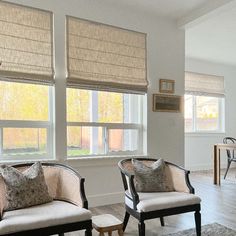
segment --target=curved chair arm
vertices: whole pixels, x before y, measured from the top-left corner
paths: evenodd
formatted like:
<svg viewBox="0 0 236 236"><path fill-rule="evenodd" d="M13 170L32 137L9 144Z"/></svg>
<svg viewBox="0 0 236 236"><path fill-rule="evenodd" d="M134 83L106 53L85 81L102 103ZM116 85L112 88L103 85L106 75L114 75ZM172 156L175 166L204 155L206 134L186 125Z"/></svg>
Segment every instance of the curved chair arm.
<svg viewBox="0 0 236 236"><path fill-rule="evenodd" d="M135 188L134 181L134 175L127 172L122 169L120 169L122 178L125 191L125 196L133 202L133 209L137 210L137 205L139 202L139 196Z"/></svg>
<svg viewBox="0 0 236 236"><path fill-rule="evenodd" d="M51 191L50 195L51 194L55 200L64 200L84 208L88 209L88 202L85 193L84 185L85 179L81 177L79 173L74 169L66 165L61 164L47 163L42 163L42 164L44 168L44 172L46 181L49 188L49 192ZM56 183L51 182L53 176L54 175L50 176L50 171L53 171L53 169L57 171L57 173L55 172L57 176L57 183ZM53 186L55 184L56 184L56 191Z"/></svg>
<svg viewBox="0 0 236 236"><path fill-rule="evenodd" d="M167 170L173 184L175 191L179 192L183 192L190 193L194 194L194 189L191 184L189 180L189 177L190 171L186 170L183 168L174 164L169 162L165 162L167 166Z"/></svg>

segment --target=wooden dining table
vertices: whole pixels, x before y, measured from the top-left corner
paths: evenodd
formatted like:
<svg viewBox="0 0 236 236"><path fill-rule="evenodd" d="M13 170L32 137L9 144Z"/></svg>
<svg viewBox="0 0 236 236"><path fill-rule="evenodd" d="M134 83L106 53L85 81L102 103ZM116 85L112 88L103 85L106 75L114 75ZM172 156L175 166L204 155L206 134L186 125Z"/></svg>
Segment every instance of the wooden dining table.
<svg viewBox="0 0 236 236"><path fill-rule="evenodd" d="M220 158L221 160L220 154L221 156L221 150L236 150L236 144L229 144L217 143L219 144L214 144L214 169L213 167L214 175L213 180L215 185L220 185L221 183L221 162Z"/></svg>

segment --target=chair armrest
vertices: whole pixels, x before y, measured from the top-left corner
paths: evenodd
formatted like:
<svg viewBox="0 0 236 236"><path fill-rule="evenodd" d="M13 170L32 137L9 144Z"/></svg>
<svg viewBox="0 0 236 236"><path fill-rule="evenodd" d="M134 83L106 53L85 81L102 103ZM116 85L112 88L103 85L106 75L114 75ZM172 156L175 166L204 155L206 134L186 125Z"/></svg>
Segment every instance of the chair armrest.
<svg viewBox="0 0 236 236"><path fill-rule="evenodd" d="M2 220L3 212L3 207L1 203L0 204L0 222Z"/></svg>
<svg viewBox="0 0 236 236"><path fill-rule="evenodd" d="M67 171L65 171L61 172L60 181L61 187L60 191L57 191L57 196L61 197L61 198L74 204L82 207L88 209L88 202L85 193L84 185L85 179L80 176L78 172L70 167L67 166Z"/></svg>
<svg viewBox="0 0 236 236"><path fill-rule="evenodd" d="M46 182L49 188L49 194L54 198L52 199L66 201L78 206L88 209L88 202L85 194L84 185L85 179L80 176L78 172L74 169L68 166L61 164L57 164L45 163L44 166L44 173Z"/></svg>
<svg viewBox="0 0 236 236"><path fill-rule="evenodd" d="M134 181L134 175L127 172L123 170L121 170L121 173L124 186L125 190L125 196L130 199L133 203L133 209L135 210L137 209L137 205L139 202L139 196L135 188Z"/></svg>
<svg viewBox="0 0 236 236"><path fill-rule="evenodd" d="M167 166L167 170L173 184L174 190L178 192L183 192L190 193L194 194L194 189L191 184L189 180L189 177L190 171L186 170L183 168L172 163L166 162Z"/></svg>

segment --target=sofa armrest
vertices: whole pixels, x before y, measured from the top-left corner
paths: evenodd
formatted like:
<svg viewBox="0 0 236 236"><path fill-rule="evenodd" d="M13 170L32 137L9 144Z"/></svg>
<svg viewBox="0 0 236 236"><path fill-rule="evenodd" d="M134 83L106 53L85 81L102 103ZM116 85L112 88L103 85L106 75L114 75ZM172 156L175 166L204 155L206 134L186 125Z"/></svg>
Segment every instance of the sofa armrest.
<svg viewBox="0 0 236 236"><path fill-rule="evenodd" d="M121 170L121 173L124 186L125 190L125 196L130 200L133 202L133 209L135 210L137 209L137 205L139 202L139 196L135 188L134 181L134 175L127 172L123 170Z"/></svg>
<svg viewBox="0 0 236 236"><path fill-rule="evenodd" d="M194 193L194 189L191 184L189 180L189 177L190 171L188 171L183 168L172 163L166 162L167 166L168 175L169 175L171 180L173 184L174 190L178 192Z"/></svg>
<svg viewBox="0 0 236 236"><path fill-rule="evenodd" d="M74 169L68 166L61 164L59 164L43 163L44 173L46 182L49 190L49 194L54 198L52 199L66 201L78 206L88 209L88 202L85 194L84 185L85 179L80 176L78 172Z"/></svg>
<svg viewBox="0 0 236 236"><path fill-rule="evenodd" d="M85 193L84 185L85 179L81 177L77 171L67 166L66 165L66 169L61 168L60 173L57 189L55 199L68 201L83 208L89 209L88 208L88 202Z"/></svg>

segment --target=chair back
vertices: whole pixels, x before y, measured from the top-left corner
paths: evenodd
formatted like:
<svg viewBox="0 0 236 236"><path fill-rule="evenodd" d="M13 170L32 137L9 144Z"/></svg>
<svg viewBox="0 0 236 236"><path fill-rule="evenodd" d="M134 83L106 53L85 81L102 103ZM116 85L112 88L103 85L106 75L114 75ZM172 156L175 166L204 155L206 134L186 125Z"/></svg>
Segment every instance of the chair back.
<svg viewBox="0 0 236 236"><path fill-rule="evenodd" d="M232 137L226 137L223 139L223 143L226 144L232 144L236 143L236 139ZM226 151L228 159L232 159L235 158L234 154L234 150L230 151L232 150L226 149Z"/></svg>
<svg viewBox="0 0 236 236"><path fill-rule="evenodd" d="M50 163L42 163L45 179L48 189L50 196L55 200L60 200L69 202L82 207L87 207L87 201L81 194L81 190L84 195L84 189L83 185L84 179L74 170L70 167L62 164ZM0 207L6 205L6 201L5 197L6 193L5 186L2 176L0 174ZM34 163L25 163L13 165L13 167L17 169L22 172L30 167Z"/></svg>
<svg viewBox="0 0 236 236"><path fill-rule="evenodd" d="M119 167L121 172L123 183L125 191L128 190L130 190L130 184L128 176L133 175L134 175L134 166L132 162L132 159L123 159L125 160L121 160L118 164ZM167 180L166 178L167 183L171 186L173 186L172 173L172 167L174 167L176 166L171 163L167 162L165 162L166 166L165 170L166 176ZM145 158L134 158L139 161L140 161L147 166L151 166L152 164L158 160L159 159Z"/></svg>

